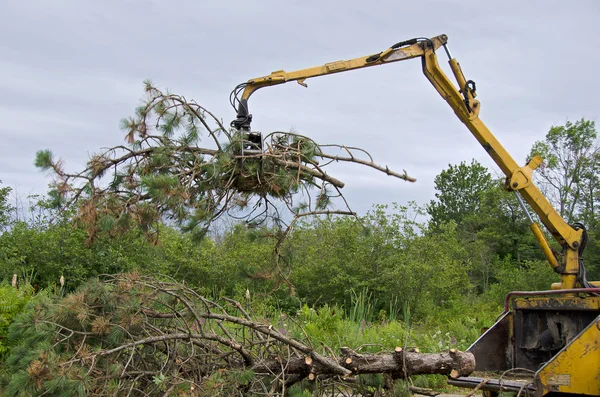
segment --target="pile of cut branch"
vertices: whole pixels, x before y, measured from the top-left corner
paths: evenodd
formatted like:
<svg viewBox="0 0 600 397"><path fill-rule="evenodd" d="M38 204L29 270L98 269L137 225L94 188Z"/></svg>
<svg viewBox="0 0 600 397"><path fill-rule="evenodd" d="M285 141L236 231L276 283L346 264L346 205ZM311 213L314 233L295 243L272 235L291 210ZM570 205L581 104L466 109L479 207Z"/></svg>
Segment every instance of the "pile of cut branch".
<svg viewBox="0 0 600 397"><path fill-rule="evenodd" d="M455 377L469 374L475 368L472 354L452 350L446 353L424 354L399 347L394 351L375 354L361 354L344 347L336 354L330 349L317 349L304 337L300 327L297 336L279 324L253 319L239 302L227 299L221 304L207 299L180 283L160 281L134 273L109 277L105 282L92 282L56 303L42 300L31 314L18 319L12 334L21 341L12 354L19 359L9 360L9 370L13 374L7 390L9 396L14 390L32 395L69 393L92 396L119 395L176 395L199 396L230 395L283 395L287 389L300 382L312 383L316 390L337 390L336 394L353 395L358 374L386 374L393 378L400 378L414 374L444 374Z"/></svg>

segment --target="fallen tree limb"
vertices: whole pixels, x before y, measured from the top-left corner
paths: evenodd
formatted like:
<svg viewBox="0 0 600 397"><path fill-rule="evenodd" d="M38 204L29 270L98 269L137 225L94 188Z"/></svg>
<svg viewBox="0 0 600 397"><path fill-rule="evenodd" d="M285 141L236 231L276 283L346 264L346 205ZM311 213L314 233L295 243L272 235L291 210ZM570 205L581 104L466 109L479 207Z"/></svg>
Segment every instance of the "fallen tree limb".
<svg viewBox="0 0 600 397"><path fill-rule="evenodd" d="M424 374L442 374L454 378L468 375L474 371L475 361L471 353L452 350L448 352L433 354L411 352L398 348L394 352L373 354L358 354L346 348L342 348L342 357L337 359L337 364L350 371L346 376L362 374L389 374L397 378L413 375ZM284 361L278 358L270 361L264 361L252 368L257 373L271 373L279 371L284 367L286 374L303 374L307 375L311 373L317 376L338 374L332 366L312 361L308 365L305 357L294 357Z"/></svg>
<svg viewBox="0 0 600 397"><path fill-rule="evenodd" d="M348 389L360 387L360 375L383 374L394 380L420 374L442 374L454 378L470 374L475 368L472 354L454 350L433 354L421 353L416 349L403 349L373 354L359 353L349 348L341 348L336 352L325 346L318 351L297 322L281 317L270 322L255 319L236 301L227 298L222 304L207 299L181 283L161 281L134 273L107 277L105 282L91 282L57 302L41 299L34 308L35 316L24 317L16 322L15 329L24 333L15 335L28 353L14 361L8 372L17 374L12 379L29 379L33 395L55 393L57 379L61 379L64 395L76 390L90 396L105 395L107 389L113 394L127 394L129 390L144 390L143 395L162 395L169 390L180 390L194 396L253 394L282 395L288 387L303 381L317 388L339 384Z"/></svg>

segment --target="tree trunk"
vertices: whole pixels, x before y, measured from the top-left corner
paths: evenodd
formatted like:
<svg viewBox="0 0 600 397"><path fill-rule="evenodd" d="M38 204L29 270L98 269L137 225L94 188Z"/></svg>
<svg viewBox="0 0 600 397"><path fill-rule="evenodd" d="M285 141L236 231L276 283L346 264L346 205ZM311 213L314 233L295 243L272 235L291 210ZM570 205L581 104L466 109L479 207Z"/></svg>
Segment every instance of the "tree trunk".
<svg viewBox="0 0 600 397"><path fill-rule="evenodd" d="M395 378L400 378L406 376L422 374L442 374L455 378L468 375L475 370L475 360L471 353L457 351L453 349L447 352L435 354L428 354L415 351L408 351L398 347L394 352L373 354L359 354L347 348L341 348L342 356L335 360L336 364L347 369L348 373L343 376L347 377L362 374L370 374L381 373L390 374ZM283 370L288 375L298 375L311 378L324 375L335 375L340 373L336 367L312 360L310 356L303 357L293 357L283 360L277 357L271 360L265 360L253 366L253 370L257 373L279 373Z"/></svg>

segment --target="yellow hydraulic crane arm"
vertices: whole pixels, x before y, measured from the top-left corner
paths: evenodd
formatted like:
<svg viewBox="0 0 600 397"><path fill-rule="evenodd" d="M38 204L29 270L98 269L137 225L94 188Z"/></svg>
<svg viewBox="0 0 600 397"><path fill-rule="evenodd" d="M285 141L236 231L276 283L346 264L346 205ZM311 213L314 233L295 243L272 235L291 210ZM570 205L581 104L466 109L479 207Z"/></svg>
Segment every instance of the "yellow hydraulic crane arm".
<svg viewBox="0 0 600 397"><path fill-rule="evenodd" d="M424 55L425 51L415 38L414 39L397 43L386 50L378 54L356 58L354 59L331 62L324 65L291 72L286 72L282 70L276 71L267 76L256 78L248 81L245 86L243 91L242 98L247 100L253 92L260 88L285 83L291 81L296 81L301 85L306 86L304 82L306 79L326 75L358 69L420 57ZM441 35L430 39L430 44L434 50L444 45L447 39L445 35Z"/></svg>
<svg viewBox="0 0 600 397"><path fill-rule="evenodd" d="M563 248L563 257L560 264L550 248L537 223L531 220L531 228L549 263L561 276L561 289L577 288L580 268L579 250L581 245L584 231L567 224L547 199L533 183L532 172L542 161L537 155L526 166L520 167L479 118L480 103L476 98L476 87L474 82L466 79L457 60L452 57L447 47L448 38L445 34L434 37L413 39L398 43L380 53L344 61L338 61L319 66L291 72L276 71L267 76L255 78L239 85L232 93L232 105L237 109L237 118L232 122L232 126L243 131L250 131L251 115L248 110L248 100L254 91L261 88L295 81L306 87L305 79L396 62L419 57L422 61L423 73L442 97L450 106L504 173L506 177L506 188L516 192L520 201L522 196L539 217L541 221ZM441 69L437 59L436 50L443 47L449 59L449 64L458 87L447 76ZM242 99L237 99L240 92Z"/></svg>
<svg viewBox="0 0 600 397"><path fill-rule="evenodd" d="M248 99L257 89L295 81L306 88L305 80L310 78L386 64L424 56L427 50L418 40L426 40L432 52L445 45L447 38L444 34L430 39L413 39L397 43L380 53L348 60L335 61L324 65L290 72L280 70L273 72L269 75L252 79L239 85L234 89L230 98L231 103L237 112L237 118L231 124L235 129L249 131L252 117L248 110ZM241 98L238 97L241 92Z"/></svg>

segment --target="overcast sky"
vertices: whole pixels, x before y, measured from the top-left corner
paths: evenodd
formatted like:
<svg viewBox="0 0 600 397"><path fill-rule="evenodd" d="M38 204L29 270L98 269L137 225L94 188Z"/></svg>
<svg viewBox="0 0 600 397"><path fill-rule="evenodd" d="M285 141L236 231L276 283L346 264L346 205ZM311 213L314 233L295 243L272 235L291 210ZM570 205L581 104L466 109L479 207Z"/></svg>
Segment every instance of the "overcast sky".
<svg viewBox="0 0 600 397"><path fill-rule="evenodd" d="M596 41L599 31L600 1L432 1L312 1L210 1L106 0L102 1L0 0L0 180L23 195L44 192L50 178L33 167L35 151L47 148L66 160L67 169L78 170L98 148L122 144L124 133L118 129L119 119L132 114L142 95L142 80L149 78L158 86L194 99L228 122L236 116L227 99L236 84L281 69L289 71L378 52L397 42L414 37L448 34L451 53L459 60L467 78L476 81L482 119L520 164L535 141L542 139L550 126L582 118L597 120L600 113L598 67L600 59ZM418 183L410 184L358 166L337 167L332 175L346 182L345 193L355 211L363 212L374 203L406 202L412 199L424 204L434 197L433 179L444 167L474 158L497 173L498 169L421 73L419 59L310 80L308 90L294 83L258 91L252 98L253 128L264 132L294 129L322 143L339 143L366 148L379 162L418 178Z"/></svg>

